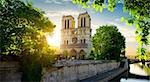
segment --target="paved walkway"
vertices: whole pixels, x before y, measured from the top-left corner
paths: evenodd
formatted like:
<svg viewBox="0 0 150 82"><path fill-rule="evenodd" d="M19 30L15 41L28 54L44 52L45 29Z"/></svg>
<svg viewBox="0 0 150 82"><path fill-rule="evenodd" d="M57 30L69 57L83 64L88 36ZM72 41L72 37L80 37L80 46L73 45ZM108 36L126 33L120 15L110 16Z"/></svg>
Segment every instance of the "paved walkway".
<svg viewBox="0 0 150 82"><path fill-rule="evenodd" d="M78 81L81 82L109 82L107 81L112 79L118 75L125 71L125 69L123 68L118 68L104 73L99 74L89 78Z"/></svg>

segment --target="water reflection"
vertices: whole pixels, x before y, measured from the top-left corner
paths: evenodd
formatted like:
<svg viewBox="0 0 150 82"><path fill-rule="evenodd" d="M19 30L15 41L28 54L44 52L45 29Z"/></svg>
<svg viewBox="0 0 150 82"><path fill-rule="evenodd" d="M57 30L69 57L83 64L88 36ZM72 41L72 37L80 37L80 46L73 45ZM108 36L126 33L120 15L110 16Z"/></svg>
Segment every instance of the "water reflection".
<svg viewBox="0 0 150 82"><path fill-rule="evenodd" d="M135 64L131 64L129 65L130 69L117 77L110 81L113 82L150 82L150 68L146 65L142 65L141 63L137 63Z"/></svg>
<svg viewBox="0 0 150 82"><path fill-rule="evenodd" d="M134 78L130 79L131 78L127 79L122 78L120 81L121 82L150 82L148 80L138 79L132 79Z"/></svg>
<svg viewBox="0 0 150 82"><path fill-rule="evenodd" d="M130 73L137 75L144 76L148 76L148 71L145 70L148 70L148 66L147 68L146 66L141 64L142 63L138 63L136 64L130 64Z"/></svg>
<svg viewBox="0 0 150 82"><path fill-rule="evenodd" d="M137 64L131 64L130 65L129 64L130 68L128 75L125 75L129 77L124 78L126 77L122 77L120 80L120 82L150 82L150 68L148 66L144 65L143 65L140 63L135 63Z"/></svg>

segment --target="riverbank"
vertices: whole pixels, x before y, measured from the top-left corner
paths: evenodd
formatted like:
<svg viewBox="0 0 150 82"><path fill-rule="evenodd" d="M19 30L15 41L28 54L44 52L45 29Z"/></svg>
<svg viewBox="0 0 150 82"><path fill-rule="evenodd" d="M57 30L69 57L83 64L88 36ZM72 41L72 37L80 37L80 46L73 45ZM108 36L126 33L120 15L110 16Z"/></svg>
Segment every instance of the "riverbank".
<svg viewBox="0 0 150 82"><path fill-rule="evenodd" d="M148 71L145 70L148 69L150 70L150 68L149 68L145 65L143 65L139 63L134 63L136 64L130 64L129 66L129 70L124 72L124 73L121 74L112 79L110 82L112 81L113 82L150 82L150 76ZM146 72L141 72L141 71L145 71ZM136 67L139 66L139 68ZM146 73L148 74L145 74Z"/></svg>
<svg viewBox="0 0 150 82"><path fill-rule="evenodd" d="M57 70L50 72L49 72L45 70L45 72L43 72L42 82L79 82L79 81L84 79L89 78L98 74L110 71L111 70L116 69L120 66L120 62L113 61L101 60L97 61L99 60L93 61L95 60L75 60L71 61L63 61L63 62L61 61L57 63L54 65L57 69Z"/></svg>
<svg viewBox="0 0 150 82"><path fill-rule="evenodd" d="M59 62L53 67L56 69L44 69L46 70L42 72L43 76L41 80L41 82L79 82L84 79L90 78L94 76L99 76L104 78L100 79L104 82L111 79L119 74L125 70L122 69L127 69L125 65L125 67L122 67L122 64L119 62L107 60L101 60L97 61L91 60L93 61L85 60L76 60L72 61ZM0 68L1 69L0 72L1 73L0 75L3 75L1 79L2 82L17 82L21 82L21 74L19 70L20 66L21 65L17 63L19 62L14 63L10 62L3 62L5 63L1 63ZM18 76L16 75L17 73L18 75ZM13 74L10 74L11 73Z"/></svg>
<svg viewBox="0 0 150 82"><path fill-rule="evenodd" d="M119 67L119 68L112 70L109 71L104 73L99 74L94 76L80 81L81 82L109 82L107 81L111 82L109 81L114 78L120 74L127 70L128 69L126 69Z"/></svg>

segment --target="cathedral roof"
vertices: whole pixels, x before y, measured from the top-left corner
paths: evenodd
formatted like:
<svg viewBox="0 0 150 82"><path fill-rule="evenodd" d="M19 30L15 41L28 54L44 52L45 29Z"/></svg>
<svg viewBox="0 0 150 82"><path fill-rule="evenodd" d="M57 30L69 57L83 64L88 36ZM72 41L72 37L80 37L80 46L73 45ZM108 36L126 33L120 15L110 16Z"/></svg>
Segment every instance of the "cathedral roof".
<svg viewBox="0 0 150 82"><path fill-rule="evenodd" d="M82 16L87 15L91 20L90 16L87 11L83 13L80 13L78 17L79 20L80 16Z"/></svg>
<svg viewBox="0 0 150 82"><path fill-rule="evenodd" d="M86 14L90 17L87 11L83 13L78 14L80 15L78 16L82 15L86 15Z"/></svg>
<svg viewBox="0 0 150 82"><path fill-rule="evenodd" d="M70 17L74 19L75 18L71 15L65 15L62 17Z"/></svg>

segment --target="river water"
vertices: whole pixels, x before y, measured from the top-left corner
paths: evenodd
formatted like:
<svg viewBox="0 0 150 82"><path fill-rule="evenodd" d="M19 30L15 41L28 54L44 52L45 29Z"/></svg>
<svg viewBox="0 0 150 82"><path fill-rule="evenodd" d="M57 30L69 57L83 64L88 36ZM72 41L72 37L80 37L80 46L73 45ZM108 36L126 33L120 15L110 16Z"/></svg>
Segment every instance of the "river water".
<svg viewBox="0 0 150 82"><path fill-rule="evenodd" d="M127 71L121 74L112 80L110 81L113 82L150 82L150 68L148 66L144 65L143 65L140 63L134 63L136 64L131 64L129 65L130 69Z"/></svg>

